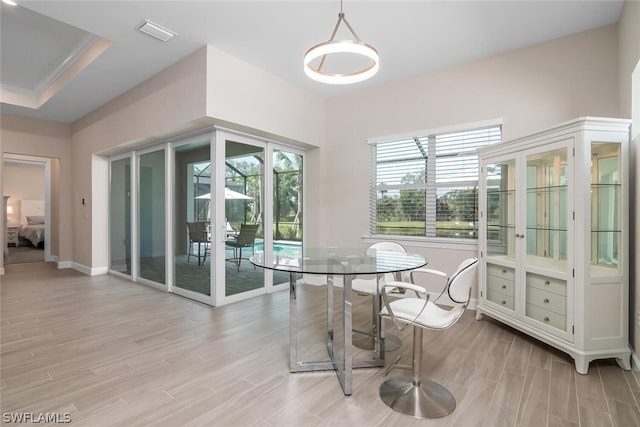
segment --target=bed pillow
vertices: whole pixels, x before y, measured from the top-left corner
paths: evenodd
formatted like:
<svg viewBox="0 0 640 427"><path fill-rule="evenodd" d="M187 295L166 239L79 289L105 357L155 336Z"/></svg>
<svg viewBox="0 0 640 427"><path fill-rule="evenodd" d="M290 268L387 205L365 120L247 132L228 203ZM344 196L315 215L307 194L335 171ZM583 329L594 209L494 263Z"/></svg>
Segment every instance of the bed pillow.
<svg viewBox="0 0 640 427"><path fill-rule="evenodd" d="M32 225L43 224L45 223L45 217L43 216L28 216L26 217L28 225Z"/></svg>

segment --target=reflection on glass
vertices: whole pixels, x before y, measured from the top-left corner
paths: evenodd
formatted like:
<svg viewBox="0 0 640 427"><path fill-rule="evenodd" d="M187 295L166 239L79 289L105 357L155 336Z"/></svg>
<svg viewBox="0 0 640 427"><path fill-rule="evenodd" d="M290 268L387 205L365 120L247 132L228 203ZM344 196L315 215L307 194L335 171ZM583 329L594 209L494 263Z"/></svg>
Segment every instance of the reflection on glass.
<svg viewBox="0 0 640 427"><path fill-rule="evenodd" d="M592 179L591 190L592 204L591 261L592 265L604 266L617 268L620 243L620 228L619 221L621 201L619 195L621 187L619 173L619 144L601 144L592 144Z"/></svg>
<svg viewBox="0 0 640 427"><path fill-rule="evenodd" d="M131 275L131 204L130 196L131 184L131 166L130 157L111 162L110 201L110 268L115 271L129 275Z"/></svg>
<svg viewBox="0 0 640 427"><path fill-rule="evenodd" d="M140 277L162 284L166 284L165 259L165 175L164 149L139 156L139 176L138 209L139 214L138 227L138 242L140 266Z"/></svg>
<svg viewBox="0 0 640 427"><path fill-rule="evenodd" d="M275 256L280 255L300 254L302 241L303 195L303 159L302 155L290 153L276 149L273 154L273 216L274 220L273 237L273 245L272 249ZM280 271L273 271L273 284L288 283L289 279L288 274Z"/></svg>
<svg viewBox="0 0 640 427"><path fill-rule="evenodd" d="M487 193L486 207L487 213L487 254L493 256L504 256L510 258L515 258L515 242L514 238L515 232L515 161L511 160L506 162L487 165L485 169L485 174Z"/></svg>
<svg viewBox="0 0 640 427"><path fill-rule="evenodd" d="M226 144L225 167L225 210L228 233L227 240L230 244L226 244L225 257L227 259L225 271L225 295L229 296L264 287L264 269L256 268L247 260L256 250L263 250L260 245L263 241L264 231L262 227L264 211L264 148L228 140ZM242 236L242 224L260 224L255 236ZM242 246L242 253L238 250L238 246Z"/></svg>
<svg viewBox="0 0 640 427"><path fill-rule="evenodd" d="M568 208L566 169L567 159L567 149L562 149L554 151L527 157L526 225L527 254L557 260L566 260L567 254L567 226Z"/></svg>
<svg viewBox="0 0 640 427"><path fill-rule="evenodd" d="M211 203L211 178L210 145L209 140L182 145L175 148L175 173L174 236L175 248L174 266L175 278L174 282L176 287L199 293L207 296L211 295L210 275L211 267L211 238L210 233Z"/></svg>

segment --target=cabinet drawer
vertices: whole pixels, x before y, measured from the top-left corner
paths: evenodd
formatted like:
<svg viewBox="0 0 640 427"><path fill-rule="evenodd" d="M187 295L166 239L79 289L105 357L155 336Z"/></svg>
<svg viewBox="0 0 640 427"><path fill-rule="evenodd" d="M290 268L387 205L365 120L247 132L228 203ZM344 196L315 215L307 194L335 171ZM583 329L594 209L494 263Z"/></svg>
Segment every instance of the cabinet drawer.
<svg viewBox="0 0 640 427"><path fill-rule="evenodd" d="M495 290L489 288L487 291L487 300L491 301L496 304L500 305L509 309L512 310L515 308L514 297Z"/></svg>
<svg viewBox="0 0 640 427"><path fill-rule="evenodd" d="M566 331L566 317L562 315L542 308L531 304L526 304L526 309L525 314L526 316L539 321L546 324L563 331Z"/></svg>
<svg viewBox="0 0 640 427"><path fill-rule="evenodd" d="M567 296L567 290L566 281L530 273L527 273L526 278L526 283L527 287L531 287L554 293L558 295Z"/></svg>
<svg viewBox="0 0 640 427"><path fill-rule="evenodd" d="M497 292L505 294L509 296L514 297L515 293L515 285L513 280L509 280L505 278L501 277L496 277L488 274L487 279L487 288Z"/></svg>
<svg viewBox="0 0 640 427"><path fill-rule="evenodd" d="M512 282L515 280L515 273L514 269L509 268L487 263L487 274L495 277L499 277L503 278Z"/></svg>
<svg viewBox="0 0 640 427"><path fill-rule="evenodd" d="M526 291L526 303L529 305L533 305L556 313L561 315L566 316L566 297L554 293L541 290L533 287L527 286Z"/></svg>

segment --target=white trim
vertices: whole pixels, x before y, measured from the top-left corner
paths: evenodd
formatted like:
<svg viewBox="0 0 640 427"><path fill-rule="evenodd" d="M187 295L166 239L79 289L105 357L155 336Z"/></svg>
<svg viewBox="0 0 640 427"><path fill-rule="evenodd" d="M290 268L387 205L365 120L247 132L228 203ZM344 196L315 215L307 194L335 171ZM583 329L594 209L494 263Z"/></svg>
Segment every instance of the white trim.
<svg viewBox="0 0 640 427"><path fill-rule="evenodd" d="M73 268L72 261L61 261L57 262L57 269L68 269Z"/></svg>
<svg viewBox="0 0 640 427"><path fill-rule="evenodd" d="M0 276L3 275L5 275L5 269L4 267L0 267Z"/></svg>
<svg viewBox="0 0 640 427"><path fill-rule="evenodd" d="M75 270L90 276L103 275L109 273L108 267L105 266L101 267L91 268L76 262L70 261L70 267Z"/></svg>
<svg viewBox="0 0 640 427"><path fill-rule="evenodd" d="M466 130L471 130L485 127L498 126L502 126L503 122L503 118L492 119L458 124L429 129L425 129L416 131L405 132L391 135L367 138L367 144L371 145L395 140L399 140L423 136L434 135L445 133L449 133L460 132Z"/></svg>
<svg viewBox="0 0 640 427"><path fill-rule="evenodd" d="M261 288L233 295L226 296L226 281L225 252L226 228L224 194L225 178L226 144L228 140L238 143L262 149L264 164L263 168L265 176L269 173L267 167L270 162L268 158L268 148L271 142L266 139L230 131L216 129L215 140L215 163L213 163L215 180L212 176L212 185L211 200L216 202L222 199L223 203L215 203L215 208L212 212L211 222L214 226L214 230L221 230L218 237L212 243L212 250L215 254L215 268L217 272L214 291L216 307L267 293L267 283L265 279ZM266 177L263 175L263 192L262 196L266 202L269 188L266 183ZM267 212L262 212L262 222L263 230L270 229L267 225ZM272 237L265 232L265 246L269 243ZM264 210L269 210L266 205ZM265 270L265 276L269 270ZM211 268L214 269L214 263Z"/></svg>
<svg viewBox="0 0 640 427"><path fill-rule="evenodd" d="M201 293L181 288L178 286L172 284L171 289L169 293L189 299L209 306L213 306L211 296Z"/></svg>
<svg viewBox="0 0 640 427"><path fill-rule="evenodd" d="M165 190L165 202L164 206L165 212L165 225L164 230L165 246L164 250L165 254L165 285L169 293L173 292L175 278L174 273L175 269L174 230L175 226L174 221L174 205L175 195L174 190L175 174L175 150L171 142L165 144L164 168Z"/></svg>
<svg viewBox="0 0 640 427"><path fill-rule="evenodd" d="M130 246L131 268L131 276L133 281L135 281L139 273L140 267L139 268L138 243L138 206L139 166L139 156L138 151L134 150L131 152L130 171Z"/></svg>

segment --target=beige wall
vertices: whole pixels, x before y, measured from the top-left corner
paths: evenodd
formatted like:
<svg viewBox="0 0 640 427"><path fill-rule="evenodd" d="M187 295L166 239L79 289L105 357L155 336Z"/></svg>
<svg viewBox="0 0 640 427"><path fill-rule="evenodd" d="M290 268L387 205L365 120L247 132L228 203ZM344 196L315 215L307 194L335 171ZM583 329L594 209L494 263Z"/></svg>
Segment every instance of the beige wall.
<svg viewBox="0 0 640 427"><path fill-rule="evenodd" d="M503 138L510 139L525 135L580 116L618 116L617 26L612 25L453 67L431 72L369 90L328 100L326 107L326 149L316 154L323 172L319 182L311 184L320 191L314 206L305 206L311 217L306 222L316 224L322 232L320 244L345 245L362 245L362 237L368 235L369 170L367 138L376 137L492 119L501 119L503 123ZM425 253L434 266L452 270L465 257L475 255L476 247L463 246L462 250L424 247L408 241L409 248Z"/></svg>
<svg viewBox="0 0 640 427"><path fill-rule="evenodd" d="M74 171L73 190L73 205L70 213L76 229L73 237L73 259L79 268L86 268L92 273L106 272L108 260L108 164L106 158L95 154L121 152L166 138L172 135L190 131L206 125L202 120L205 114L206 50L201 49L178 63L173 65L75 123L72 128L73 133L72 142ZM86 206L79 203L83 198L87 201Z"/></svg>
<svg viewBox="0 0 640 427"><path fill-rule="evenodd" d="M323 102L294 86L209 46L203 48L75 123L72 129L74 176L73 198L76 202L84 198L88 201L87 205L74 204L71 214L77 229L73 239L73 258L77 265L85 267L92 273L106 272L108 259L108 164L105 157L98 154L113 154L157 142L216 124L301 146L320 145L323 138Z"/></svg>
<svg viewBox="0 0 640 427"><path fill-rule="evenodd" d="M0 150L4 155L14 154L47 158L51 159L52 189L51 222L52 220L50 249L52 255L63 263L72 259L71 241L73 223L67 209L71 202L72 176L71 135L70 125L7 115L1 115L0 120ZM4 175L3 166L0 163L0 175Z"/></svg>
<svg viewBox="0 0 640 427"><path fill-rule="evenodd" d="M619 100L622 113L633 119L632 130L631 158L632 168L632 185L630 191L633 196L631 200L631 212L630 219L631 225L635 227L635 232L632 236L630 253L635 257L630 262L631 275L630 286L631 305L630 310L630 334L632 345L638 357L640 342L640 253L638 249L640 244L640 174L637 169L640 164L640 8L640 2L634 1L625 1L619 24Z"/></svg>
<svg viewBox="0 0 640 427"><path fill-rule="evenodd" d="M324 105L323 101L286 81L229 55L212 46L207 46L207 115L223 126L227 125L233 129L250 132L257 136L262 136L298 146L322 146L324 139Z"/></svg>

